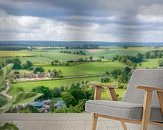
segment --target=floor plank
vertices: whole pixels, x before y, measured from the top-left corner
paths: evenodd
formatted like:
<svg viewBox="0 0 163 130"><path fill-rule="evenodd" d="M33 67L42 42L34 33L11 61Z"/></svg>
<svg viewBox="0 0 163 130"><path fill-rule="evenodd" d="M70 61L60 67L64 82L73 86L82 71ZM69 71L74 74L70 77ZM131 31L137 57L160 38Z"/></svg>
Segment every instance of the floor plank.
<svg viewBox="0 0 163 130"><path fill-rule="evenodd" d="M0 124L2 124L6 122L11 122L17 125L20 129L21 130L91 130L91 120L92 115L87 113L78 113L80 114L72 113L65 114L63 113L59 114L55 113L41 113L43 114L31 113L28 114L24 113L5 113L1 115L0 116ZM98 124L97 126L97 130L122 130L122 128L120 124L116 124L119 123L111 120L99 118Z"/></svg>

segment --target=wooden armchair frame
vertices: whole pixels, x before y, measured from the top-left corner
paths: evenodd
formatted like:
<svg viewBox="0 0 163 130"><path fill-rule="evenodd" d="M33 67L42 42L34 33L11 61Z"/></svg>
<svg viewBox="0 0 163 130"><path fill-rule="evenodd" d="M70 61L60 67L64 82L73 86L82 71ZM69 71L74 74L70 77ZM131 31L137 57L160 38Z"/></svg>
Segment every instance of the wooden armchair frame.
<svg viewBox="0 0 163 130"><path fill-rule="evenodd" d="M143 89L145 91L144 98L144 103L143 107L142 120L138 121L139 120L132 120L116 117L115 117L93 113L92 130L96 130L97 123L98 119L98 117L101 117L110 119L120 121L124 130L128 130L127 129L126 123L140 124L141 126L141 130L147 130L148 126L148 124L155 125L163 126L163 123L155 122L151 122L150 119L151 108L152 100L152 94L154 90L155 92L156 90L159 101L162 114L163 114L163 89L155 87L141 86L136 87L139 89ZM95 100L100 100L101 98L101 92L103 88L107 88L109 91L110 96L113 101L117 101L118 99L116 95L115 89L116 88L110 85L104 85L100 84L90 83L89 85L95 88L94 99Z"/></svg>

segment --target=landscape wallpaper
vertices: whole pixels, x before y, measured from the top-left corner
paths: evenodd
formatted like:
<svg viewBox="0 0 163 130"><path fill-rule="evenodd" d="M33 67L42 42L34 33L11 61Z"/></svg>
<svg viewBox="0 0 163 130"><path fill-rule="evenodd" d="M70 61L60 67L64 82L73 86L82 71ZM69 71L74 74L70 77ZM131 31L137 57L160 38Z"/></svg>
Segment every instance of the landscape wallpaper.
<svg viewBox="0 0 163 130"><path fill-rule="evenodd" d="M123 99L127 89L129 80L134 70L142 68L163 68L163 0L72 0L0 0L0 130L8 130L7 128L26 130L43 130L37 126L31 128L23 127L18 123L11 123L15 121L9 120L7 124L1 119L1 115L6 114L12 114L29 113L27 114L54 113L52 114L60 113L64 114L69 113L73 113L85 114L85 103L89 100L93 100L94 94L94 90L89 84L95 83L114 86L119 102ZM107 88L103 88L101 97L104 101L110 99ZM55 130L62 130L61 128L55 128ZM63 130L71 130L67 128ZM81 129L86 130L86 128Z"/></svg>

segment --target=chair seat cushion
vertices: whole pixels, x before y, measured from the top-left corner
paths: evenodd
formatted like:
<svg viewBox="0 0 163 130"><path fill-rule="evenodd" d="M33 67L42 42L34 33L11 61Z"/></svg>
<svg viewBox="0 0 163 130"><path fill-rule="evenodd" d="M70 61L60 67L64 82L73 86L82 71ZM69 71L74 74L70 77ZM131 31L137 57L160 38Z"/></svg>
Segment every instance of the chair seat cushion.
<svg viewBox="0 0 163 130"><path fill-rule="evenodd" d="M116 117L132 120L140 120L142 119L143 105L141 104L132 103L124 102L113 101L99 100L90 100L86 102L85 109L88 112L90 112L105 115ZM152 108L151 115L151 121L162 122L163 122L163 117L161 113L160 108Z"/></svg>

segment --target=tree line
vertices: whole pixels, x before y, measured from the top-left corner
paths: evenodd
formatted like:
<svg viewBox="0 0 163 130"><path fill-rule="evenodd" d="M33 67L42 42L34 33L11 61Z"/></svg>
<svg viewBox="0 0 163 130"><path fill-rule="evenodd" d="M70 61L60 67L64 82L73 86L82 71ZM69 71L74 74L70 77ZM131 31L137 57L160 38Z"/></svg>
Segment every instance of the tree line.
<svg viewBox="0 0 163 130"><path fill-rule="evenodd" d="M87 54L83 51L82 50L78 51L73 51L63 50L65 51L60 51L60 53L75 54L78 55L85 55Z"/></svg>
<svg viewBox="0 0 163 130"><path fill-rule="evenodd" d="M115 61L116 60L126 64L127 65L132 67L135 68L137 67L137 64L140 64L140 66L142 61L143 63L144 59L151 59L162 58L163 56L163 50L152 50L154 51L150 51L143 53L139 53L135 56L128 55L124 55L120 56L121 55L117 55L111 59L113 60L111 61Z"/></svg>

